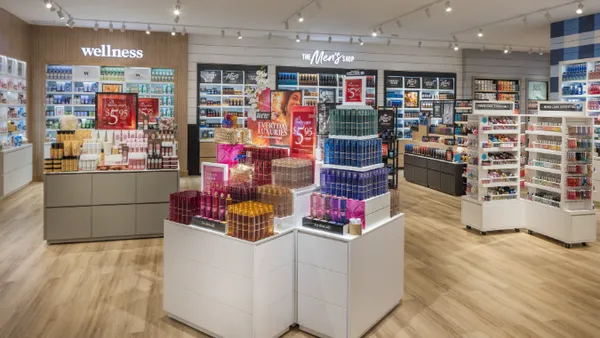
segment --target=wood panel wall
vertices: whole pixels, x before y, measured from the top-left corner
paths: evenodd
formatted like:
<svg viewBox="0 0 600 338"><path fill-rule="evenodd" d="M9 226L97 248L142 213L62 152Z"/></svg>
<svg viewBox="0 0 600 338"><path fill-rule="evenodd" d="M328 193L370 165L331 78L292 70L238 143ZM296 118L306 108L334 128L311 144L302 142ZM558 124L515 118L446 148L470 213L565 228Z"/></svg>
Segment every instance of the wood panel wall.
<svg viewBox="0 0 600 338"><path fill-rule="evenodd" d="M32 88L30 98L31 106L29 111L30 121L28 127L28 134L33 145L34 155L33 161L34 169L34 180L41 180L43 173L43 147L45 139L45 68L48 64L115 66L159 67L175 69L175 119L180 126L178 131L179 153L180 166L183 174L187 174L187 129L188 63L188 37L179 35L172 36L168 33L162 33L154 32L148 35L141 31L131 31L121 32L117 29L113 32L103 29L96 32L92 29L45 26L32 26L32 50L31 66L27 69L31 75L30 88ZM110 45L114 48L129 49L140 49L144 51L144 57L140 59L106 58L84 56L80 47L99 47L103 44Z"/></svg>
<svg viewBox="0 0 600 338"><path fill-rule="evenodd" d="M31 26L22 20L0 7L0 54L27 62L30 62L31 48Z"/></svg>

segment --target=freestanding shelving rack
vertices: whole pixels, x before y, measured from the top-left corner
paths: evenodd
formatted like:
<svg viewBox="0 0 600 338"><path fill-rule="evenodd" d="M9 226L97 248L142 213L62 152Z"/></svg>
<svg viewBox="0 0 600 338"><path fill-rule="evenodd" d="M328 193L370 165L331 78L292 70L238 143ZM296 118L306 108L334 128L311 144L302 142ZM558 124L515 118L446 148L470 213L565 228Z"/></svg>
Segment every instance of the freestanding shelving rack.
<svg viewBox="0 0 600 338"><path fill-rule="evenodd" d="M519 232L520 214L514 210L519 210L519 188L520 128L519 116L514 114L514 103L494 101L489 102L473 101L474 114L468 116L468 122L473 131L469 136L469 147L470 159L467 169L467 195L462 197L462 221L468 229L474 228L480 231L483 236L489 231L514 229Z"/></svg>
<svg viewBox="0 0 600 338"><path fill-rule="evenodd" d="M596 223L593 209L592 194L593 187L592 183L594 142L594 122L592 117L586 117L584 111L559 111L573 106L577 108L577 104L551 103L541 103L539 114L530 118L528 129L529 143L526 149L529 154L526 184L528 191L524 212L525 217L524 222L531 233L536 232L563 242L566 248L570 248L572 244L592 242L596 240Z"/></svg>

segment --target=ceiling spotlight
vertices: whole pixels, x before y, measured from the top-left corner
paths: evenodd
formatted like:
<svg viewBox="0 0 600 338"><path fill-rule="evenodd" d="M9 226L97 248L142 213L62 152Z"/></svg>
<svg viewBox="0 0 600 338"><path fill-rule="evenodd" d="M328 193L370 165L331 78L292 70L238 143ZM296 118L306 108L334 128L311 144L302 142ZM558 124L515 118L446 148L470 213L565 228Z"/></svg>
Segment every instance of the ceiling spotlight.
<svg viewBox="0 0 600 338"><path fill-rule="evenodd" d="M512 48L510 45L508 48L508 53L511 54L512 52Z"/></svg>
<svg viewBox="0 0 600 338"><path fill-rule="evenodd" d="M378 33L379 35L383 35L384 33L383 29L381 28L383 27L379 27L378 29Z"/></svg>
<svg viewBox="0 0 600 338"><path fill-rule="evenodd" d="M172 37L173 36L177 35L176 34L176 28L174 25L171 32Z"/></svg>
<svg viewBox="0 0 600 338"><path fill-rule="evenodd" d="M146 34L149 34L147 35L151 34L151 27L152 26L148 25L146 30Z"/></svg>
<svg viewBox="0 0 600 338"><path fill-rule="evenodd" d="M351 46L353 43L353 37L350 37L349 42Z"/></svg>
<svg viewBox="0 0 600 338"><path fill-rule="evenodd" d="M425 10L424 9L427 18L430 18L431 16L429 7L426 7Z"/></svg>
<svg viewBox="0 0 600 338"><path fill-rule="evenodd" d="M377 37L378 33L374 28L372 32L373 33L371 33L373 37Z"/></svg>
<svg viewBox="0 0 600 338"><path fill-rule="evenodd" d="M359 36L358 41L361 46L365 44L364 43L361 37L360 38Z"/></svg>
<svg viewBox="0 0 600 338"><path fill-rule="evenodd" d="M237 37L240 41L243 37L241 33L241 31L238 31L237 33Z"/></svg>
<svg viewBox="0 0 600 338"><path fill-rule="evenodd" d="M69 16L69 18L66 23L66 26L70 28L73 28L75 23L73 17Z"/></svg>
<svg viewBox="0 0 600 338"><path fill-rule="evenodd" d="M458 41L455 35L453 35L453 38L452 36L454 42L458 42Z"/></svg>
<svg viewBox="0 0 600 338"><path fill-rule="evenodd" d="M43 0L44 3L46 8L49 9L51 9L53 6L52 2L49 0Z"/></svg>
<svg viewBox="0 0 600 338"><path fill-rule="evenodd" d="M486 44L483 44L480 49L481 52L484 52L486 48L485 45Z"/></svg>
<svg viewBox="0 0 600 338"><path fill-rule="evenodd" d="M304 21L304 19L301 13L302 12L298 12L297 14L298 18L298 22L300 22L300 23Z"/></svg>
<svg viewBox="0 0 600 338"><path fill-rule="evenodd" d="M316 7L320 10L322 9L322 5L320 0L315 0Z"/></svg>
<svg viewBox="0 0 600 338"><path fill-rule="evenodd" d="M179 22L180 18L179 14L178 16L177 14L174 19L174 22L177 23Z"/></svg>
<svg viewBox="0 0 600 338"><path fill-rule="evenodd" d="M113 25L111 21L109 24L109 31L112 32L113 32Z"/></svg>
<svg viewBox="0 0 600 338"><path fill-rule="evenodd" d="M178 0L176 5L173 11L173 14L177 16L179 16L181 12L181 7L179 1L180 0Z"/></svg>
<svg viewBox="0 0 600 338"><path fill-rule="evenodd" d="M95 30L93 31L98 31L99 27L99 25L97 21L96 21L93 29Z"/></svg>
<svg viewBox="0 0 600 338"><path fill-rule="evenodd" d="M483 29L479 29L478 32L477 36L480 38L484 36Z"/></svg>
<svg viewBox="0 0 600 338"><path fill-rule="evenodd" d="M299 43L300 41L300 39L299 34L296 34L296 42Z"/></svg>
<svg viewBox="0 0 600 338"><path fill-rule="evenodd" d="M331 43L332 42L332 38L330 34L328 38L328 43Z"/></svg>
<svg viewBox="0 0 600 338"><path fill-rule="evenodd" d="M385 45L390 46L391 42L391 39L388 39L387 42L387 44Z"/></svg>
<svg viewBox="0 0 600 338"><path fill-rule="evenodd" d="M533 53L533 49L531 48L530 47L528 54L531 55Z"/></svg>
<svg viewBox="0 0 600 338"><path fill-rule="evenodd" d="M528 20L526 16L524 16L522 20L523 24L526 25L528 24Z"/></svg>
<svg viewBox="0 0 600 338"><path fill-rule="evenodd" d="M63 12L61 8L59 8L57 12L57 14L59 18L59 20L64 20L65 17Z"/></svg>
<svg viewBox="0 0 600 338"><path fill-rule="evenodd" d="M187 34L187 30L185 26L184 26L182 31L181 34L183 36L185 36Z"/></svg>
<svg viewBox="0 0 600 338"><path fill-rule="evenodd" d="M421 48L422 44L422 43L420 40L418 43L418 48Z"/></svg>
<svg viewBox="0 0 600 338"><path fill-rule="evenodd" d="M459 50L459 46L457 42L454 44L454 51L458 51Z"/></svg>
<svg viewBox="0 0 600 338"><path fill-rule="evenodd" d="M396 23L398 27L398 28L402 28L402 25L400 20L398 19L396 22Z"/></svg>
<svg viewBox="0 0 600 338"><path fill-rule="evenodd" d="M576 12L579 16L580 15L583 13L583 3L579 2Z"/></svg>
<svg viewBox="0 0 600 338"><path fill-rule="evenodd" d="M121 27L121 32L125 32L126 30L126 26L124 22L123 23Z"/></svg>
<svg viewBox="0 0 600 338"><path fill-rule="evenodd" d="M272 33L270 31L268 34L268 38L270 41L272 37ZM223 37L224 35L224 30L223 32Z"/></svg>
<svg viewBox="0 0 600 338"><path fill-rule="evenodd" d="M310 42L310 34L307 34L306 38L306 42Z"/></svg>
<svg viewBox="0 0 600 338"><path fill-rule="evenodd" d="M550 11L546 11L545 15L544 15L547 20L551 23L552 22L552 18L549 12Z"/></svg>
<svg viewBox="0 0 600 338"><path fill-rule="evenodd" d="M289 30L289 23L286 19L285 24L285 30Z"/></svg>
<svg viewBox="0 0 600 338"><path fill-rule="evenodd" d="M505 53L503 54L508 54L509 52L508 48L505 46L503 52Z"/></svg>
<svg viewBox="0 0 600 338"><path fill-rule="evenodd" d="M451 6L450 1L446 1L445 6L445 8L446 12L450 12L452 11L452 7Z"/></svg>
<svg viewBox="0 0 600 338"><path fill-rule="evenodd" d="M540 48L539 50L539 54L540 56L544 54L543 50Z"/></svg>

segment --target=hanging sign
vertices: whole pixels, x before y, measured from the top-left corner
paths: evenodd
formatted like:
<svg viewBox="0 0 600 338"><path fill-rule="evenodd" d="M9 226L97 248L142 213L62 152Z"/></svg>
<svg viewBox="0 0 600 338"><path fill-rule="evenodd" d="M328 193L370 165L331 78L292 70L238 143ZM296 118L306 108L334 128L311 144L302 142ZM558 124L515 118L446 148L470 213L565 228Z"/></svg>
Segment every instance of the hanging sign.
<svg viewBox="0 0 600 338"><path fill-rule="evenodd" d="M315 106L294 106L292 109L292 135L290 145L290 156L303 158L314 159L314 153L317 137L317 133L316 116L317 112Z"/></svg>
<svg viewBox="0 0 600 338"><path fill-rule="evenodd" d="M450 78L440 78L440 80L439 89L448 90L453 90L454 88L454 79Z"/></svg>
<svg viewBox="0 0 600 338"><path fill-rule="evenodd" d="M393 108L383 108L378 110L378 131L380 135L390 131L393 132L395 128L394 129L395 112Z"/></svg>
<svg viewBox="0 0 600 338"><path fill-rule="evenodd" d="M159 98L138 98L138 123L144 123L145 119L150 124L157 124L157 121L160 116L159 107Z"/></svg>
<svg viewBox="0 0 600 338"><path fill-rule="evenodd" d="M423 79L423 89L437 89L437 82L438 82L437 78L426 77L424 78Z"/></svg>
<svg viewBox="0 0 600 338"><path fill-rule="evenodd" d="M405 80L405 88L410 89L420 89L421 87L421 78L415 77L406 77Z"/></svg>
<svg viewBox="0 0 600 338"><path fill-rule="evenodd" d="M348 76L343 79L343 105L366 105L366 77L352 77Z"/></svg>
<svg viewBox="0 0 600 338"><path fill-rule="evenodd" d="M312 54L310 53L302 53L302 60L309 61L311 65L332 64L337 65L341 63L350 63L354 61L355 57L351 55L345 55L339 52L335 52L328 54L324 51L315 50Z"/></svg>
<svg viewBox="0 0 600 338"><path fill-rule="evenodd" d="M220 84L221 82L221 71L219 70L204 70L200 72L200 82L203 83L216 83Z"/></svg>
<svg viewBox="0 0 600 338"><path fill-rule="evenodd" d="M137 93L96 93L96 128L99 130L133 130L137 129L137 113L138 97Z"/></svg>

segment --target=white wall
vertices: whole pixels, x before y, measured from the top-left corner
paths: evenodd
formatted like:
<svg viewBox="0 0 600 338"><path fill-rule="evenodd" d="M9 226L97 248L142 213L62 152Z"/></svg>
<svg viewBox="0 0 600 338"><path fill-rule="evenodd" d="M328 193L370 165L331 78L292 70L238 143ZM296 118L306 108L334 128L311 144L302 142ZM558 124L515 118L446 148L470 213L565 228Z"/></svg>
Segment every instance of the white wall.
<svg viewBox="0 0 600 338"><path fill-rule="evenodd" d="M246 38L239 40L234 37L226 37L198 35L191 34L189 38L188 111L188 124L196 124L197 100L197 63L268 65L270 85L274 90L276 77L275 66L284 66L310 67L308 61L302 61L301 53L310 53L317 49L329 52L333 51L355 56L354 62L336 65L323 65L328 68L365 69L378 70L378 104L383 106L383 70L414 71L457 73L457 96L462 98L463 66L462 51L456 52L449 49L408 47L402 46L368 45L360 46L356 42L352 45L345 43L304 42L298 43L294 41L275 37L271 40Z"/></svg>
<svg viewBox="0 0 600 338"><path fill-rule="evenodd" d="M521 80L521 90L522 99L525 99L527 80L542 80L549 81L550 73L550 57L548 52L541 56L537 53L528 54L527 52L514 52L510 54L505 54L501 51L490 50L482 52L478 50L465 50L463 53L464 60L463 69L463 86L462 90L464 97L457 96L460 98L472 98L472 90L473 78L483 78L502 79Z"/></svg>

